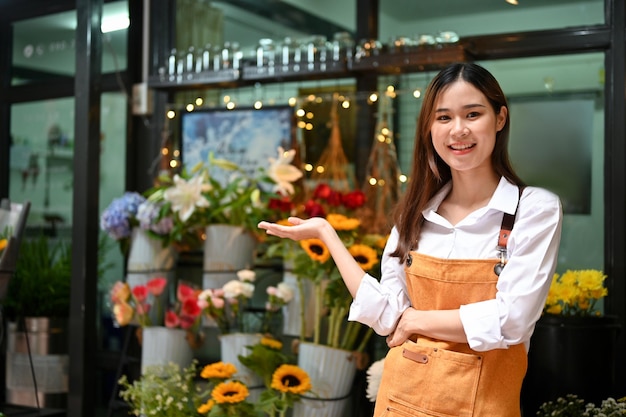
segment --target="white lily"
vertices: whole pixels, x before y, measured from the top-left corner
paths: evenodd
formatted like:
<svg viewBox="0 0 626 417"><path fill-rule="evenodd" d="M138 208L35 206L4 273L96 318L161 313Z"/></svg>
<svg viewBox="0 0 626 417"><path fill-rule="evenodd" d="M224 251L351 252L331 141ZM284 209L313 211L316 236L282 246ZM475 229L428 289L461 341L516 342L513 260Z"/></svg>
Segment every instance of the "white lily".
<svg viewBox="0 0 626 417"><path fill-rule="evenodd" d="M197 207L207 207L211 204L201 193L211 187L204 183L201 175L196 175L187 181L176 174L173 179L174 183L174 187L169 188L165 191L163 196L164 200L171 202L173 211L177 213L181 221L186 222L191 216Z"/></svg>
<svg viewBox="0 0 626 417"><path fill-rule="evenodd" d="M267 172L269 177L275 182L274 191L284 195L285 194L292 195L295 191L292 183L303 177L301 170L291 164L295 156L296 151L293 149L286 151L281 147L278 147L278 158L269 158L270 165Z"/></svg>

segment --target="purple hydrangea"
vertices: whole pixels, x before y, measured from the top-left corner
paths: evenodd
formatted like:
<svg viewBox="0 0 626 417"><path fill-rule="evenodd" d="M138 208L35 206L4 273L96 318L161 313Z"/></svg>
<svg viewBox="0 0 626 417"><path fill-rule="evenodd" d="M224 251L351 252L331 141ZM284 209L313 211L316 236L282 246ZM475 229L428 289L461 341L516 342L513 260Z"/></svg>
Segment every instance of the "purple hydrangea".
<svg viewBox="0 0 626 417"><path fill-rule="evenodd" d="M101 229L109 234L113 239L118 240L130 237L132 228L132 222L137 214L139 206L147 199L137 192L125 192L123 196L113 200L107 208L102 212L100 223Z"/></svg>
<svg viewBox="0 0 626 417"><path fill-rule="evenodd" d="M160 211L163 205L162 203L155 203L150 201L146 201L139 206L136 217L141 228L146 230L150 230L160 235L165 235L169 234L173 227L173 219L169 216L159 219Z"/></svg>

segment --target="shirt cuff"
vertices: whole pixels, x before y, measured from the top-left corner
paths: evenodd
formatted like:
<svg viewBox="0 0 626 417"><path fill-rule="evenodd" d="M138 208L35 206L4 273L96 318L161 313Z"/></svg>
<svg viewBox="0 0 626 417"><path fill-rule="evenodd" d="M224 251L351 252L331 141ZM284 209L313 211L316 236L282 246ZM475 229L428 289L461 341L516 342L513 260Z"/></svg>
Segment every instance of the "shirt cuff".
<svg viewBox="0 0 626 417"><path fill-rule="evenodd" d="M485 351L500 348L508 348L501 333L501 326L496 299L494 299L484 301L460 306L460 317L470 348L476 351Z"/></svg>

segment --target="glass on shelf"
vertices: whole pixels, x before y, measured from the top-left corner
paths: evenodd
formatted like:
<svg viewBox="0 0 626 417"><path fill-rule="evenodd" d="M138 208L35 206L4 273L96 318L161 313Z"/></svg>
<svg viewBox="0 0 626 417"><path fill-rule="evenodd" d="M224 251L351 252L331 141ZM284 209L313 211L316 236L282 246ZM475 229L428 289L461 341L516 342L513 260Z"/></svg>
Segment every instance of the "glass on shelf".
<svg viewBox="0 0 626 417"><path fill-rule="evenodd" d="M418 46L423 47L427 47L434 46L437 42L434 36L430 34L418 34L415 39Z"/></svg>
<svg viewBox="0 0 626 417"><path fill-rule="evenodd" d="M206 44L202 51L201 56L201 63L202 71L209 71L211 68L211 63L212 52L213 46L209 43L207 44Z"/></svg>
<svg viewBox="0 0 626 417"><path fill-rule="evenodd" d="M258 41L258 44L256 50L256 65L258 69L269 67L273 68L275 64L275 56L276 54L274 42L272 39L267 38L263 38Z"/></svg>
<svg viewBox="0 0 626 417"><path fill-rule="evenodd" d="M415 45L416 47L416 42L409 37L399 36L392 39L389 45L390 52L394 53L397 52L399 53L404 52L409 52Z"/></svg>
<svg viewBox="0 0 626 417"><path fill-rule="evenodd" d="M289 37L285 37L279 45L278 50L278 60L282 66L282 70L286 72L289 68L291 61L291 54L292 56L294 46L296 45L293 39Z"/></svg>
<svg viewBox="0 0 626 417"><path fill-rule="evenodd" d="M332 60L335 61L339 61L345 58L349 59L352 57L354 45L354 40L349 32L338 32L333 35L333 41L331 42Z"/></svg>
<svg viewBox="0 0 626 417"><path fill-rule="evenodd" d="M173 81L177 72L177 50L174 48L172 48L167 60L167 73L169 76L170 81Z"/></svg>
<svg viewBox="0 0 626 417"><path fill-rule="evenodd" d="M355 60L357 61L365 57L379 55L382 48L382 45L380 41L376 39L365 39L360 41L360 42L356 47L355 56Z"/></svg>
<svg viewBox="0 0 626 417"><path fill-rule="evenodd" d="M437 43L444 44L446 44L455 43L459 41L459 37L457 33L452 31L442 31L437 34L435 38Z"/></svg>

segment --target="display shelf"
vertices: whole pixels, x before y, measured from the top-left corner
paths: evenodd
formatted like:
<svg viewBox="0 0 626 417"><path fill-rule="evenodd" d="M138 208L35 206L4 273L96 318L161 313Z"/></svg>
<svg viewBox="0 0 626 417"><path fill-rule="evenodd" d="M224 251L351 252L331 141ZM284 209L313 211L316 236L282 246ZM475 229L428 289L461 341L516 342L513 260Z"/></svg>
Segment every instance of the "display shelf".
<svg viewBox="0 0 626 417"><path fill-rule="evenodd" d="M205 88L213 86L218 87L236 86L241 77L241 71L238 69L223 69L218 71L211 71L193 72L173 75L167 74L161 74L149 77L148 83L151 88L160 89L178 89L182 90L187 89Z"/></svg>
<svg viewBox="0 0 626 417"><path fill-rule="evenodd" d="M291 63L285 66L281 65L258 67L250 63L244 62L241 69L233 69L173 75L161 74L149 78L149 87L164 90L179 90L204 88L237 87L261 83L272 83L305 80L316 80L355 77L364 72L371 72L375 74L401 73L430 71L440 69L449 63L473 61L473 57L462 44L452 44L443 46L415 47L405 51L390 51L383 49L380 53L353 59L337 61Z"/></svg>
<svg viewBox="0 0 626 417"><path fill-rule="evenodd" d="M446 46L436 45L438 46L415 47L403 52L383 51L380 53L367 56L351 61L348 65L349 70L355 72L374 71L382 74L397 73L416 72L438 70L449 64L456 62L465 62L472 61L473 57L467 51L463 45L457 44Z"/></svg>

